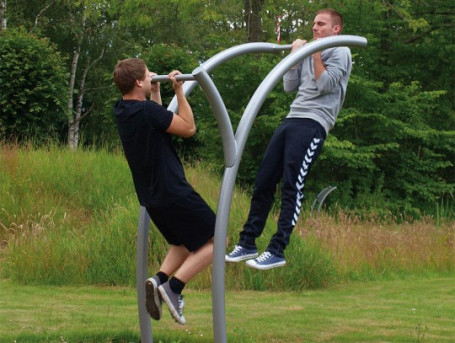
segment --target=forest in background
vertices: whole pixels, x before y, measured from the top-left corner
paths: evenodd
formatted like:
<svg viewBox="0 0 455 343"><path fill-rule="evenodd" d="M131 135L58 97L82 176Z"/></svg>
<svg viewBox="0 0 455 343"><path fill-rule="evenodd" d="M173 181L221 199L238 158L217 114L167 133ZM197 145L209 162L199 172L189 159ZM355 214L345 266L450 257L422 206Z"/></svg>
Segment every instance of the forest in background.
<svg viewBox="0 0 455 343"><path fill-rule="evenodd" d="M116 61L137 55L147 60L148 68L162 75L175 68L189 73L202 62L226 48L252 41L277 42L277 22L280 15L281 44L291 43L295 38L311 38L312 21L316 10L327 7L335 8L345 16L344 33L366 37L369 45L364 49L352 48L354 65L344 106L307 183L306 191L316 193L330 184L338 187L329 200L343 208L374 212L377 216L418 217L426 215L454 217L455 162L455 41L455 4L449 0L388 1L378 0L296 1L282 0L218 0L212 1L148 0L0 0L0 135L2 143L32 143L37 146L55 141L74 150L85 146L104 147L114 151L120 147L111 107L120 96L112 84L112 72ZM212 77L224 100L235 129L251 96L264 77L284 55L247 55L215 68ZM269 95L254 124L240 166L238 182L247 189L251 186L264 149L274 130L287 114L293 95L285 94L279 84ZM191 140L175 140L181 154L187 161L203 161L222 173L223 166L222 150L215 120L203 93L197 89L189 98L198 123L198 134ZM172 95L171 88L162 84L163 102L170 102Z"/></svg>

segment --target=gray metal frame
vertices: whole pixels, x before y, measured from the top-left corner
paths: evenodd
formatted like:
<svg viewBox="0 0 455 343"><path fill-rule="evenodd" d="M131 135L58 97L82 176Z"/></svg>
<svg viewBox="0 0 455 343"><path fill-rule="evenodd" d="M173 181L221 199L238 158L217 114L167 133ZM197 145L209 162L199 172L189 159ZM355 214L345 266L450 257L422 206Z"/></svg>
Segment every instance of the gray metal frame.
<svg viewBox="0 0 455 343"><path fill-rule="evenodd" d="M241 158L250 130L259 110L270 92L290 68L311 54L324 49L337 46L351 46L364 47L368 43L364 37L346 35L328 37L311 42L286 57L272 69L259 86L248 103L237 129L234 135L227 111L215 85L208 74L215 67L237 56L248 53L272 53L290 49L292 45L280 45L269 43L248 43L225 50L214 56L195 69L192 74L179 75L176 79L189 80L183 84L185 96L188 96L198 82L206 95L215 115L221 135L225 160L225 170L218 201L214 243L214 252L212 274L212 312L214 336L214 341L218 343L227 342L226 331L225 304L225 261L227 230L233 191ZM150 223L150 219L145 208L141 207L138 225L137 250L137 283L138 305L141 334L141 342L153 343L151 322L145 308L145 282L147 278L148 231ZM175 96L167 109L177 113L179 108ZM153 77L153 81L167 81L167 76Z"/></svg>
<svg viewBox="0 0 455 343"><path fill-rule="evenodd" d="M317 213L319 216L320 210L325 200L329 194L337 188L336 186L328 186L318 193L312 204L310 212L310 218L317 203L319 202L318 208L317 209Z"/></svg>

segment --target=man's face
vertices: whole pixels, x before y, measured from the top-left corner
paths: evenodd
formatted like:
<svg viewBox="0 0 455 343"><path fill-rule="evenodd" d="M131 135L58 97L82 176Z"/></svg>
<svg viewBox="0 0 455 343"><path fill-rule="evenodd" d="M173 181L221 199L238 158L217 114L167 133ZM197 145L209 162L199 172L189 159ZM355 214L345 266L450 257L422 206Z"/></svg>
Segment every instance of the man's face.
<svg viewBox="0 0 455 343"><path fill-rule="evenodd" d="M332 16L328 13L321 13L316 16L314 20L313 31L313 39L317 39L326 37L339 34L341 27L338 25L333 25Z"/></svg>
<svg viewBox="0 0 455 343"><path fill-rule="evenodd" d="M150 98L151 92L151 83L152 75L148 69L146 67L145 78L142 83L143 85L144 95L145 93L146 98Z"/></svg>

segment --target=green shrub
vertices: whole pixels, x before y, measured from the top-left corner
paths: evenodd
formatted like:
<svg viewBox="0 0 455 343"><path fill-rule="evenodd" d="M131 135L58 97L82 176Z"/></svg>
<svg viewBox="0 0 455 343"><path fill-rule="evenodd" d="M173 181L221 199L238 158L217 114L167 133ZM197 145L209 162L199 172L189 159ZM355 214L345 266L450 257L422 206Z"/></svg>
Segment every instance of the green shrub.
<svg viewBox="0 0 455 343"><path fill-rule="evenodd" d="M56 136L65 124L66 120L64 110L65 100L67 96L66 75L64 60L54 47L48 40L26 32L20 29L6 29L0 35L0 138L21 141L32 138L36 142L47 140L49 136Z"/></svg>

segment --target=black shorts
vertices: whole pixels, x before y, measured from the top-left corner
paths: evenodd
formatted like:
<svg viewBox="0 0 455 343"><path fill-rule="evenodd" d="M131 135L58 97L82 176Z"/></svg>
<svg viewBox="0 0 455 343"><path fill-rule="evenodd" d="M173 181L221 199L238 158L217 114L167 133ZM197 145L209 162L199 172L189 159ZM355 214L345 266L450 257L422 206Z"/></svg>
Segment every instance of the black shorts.
<svg viewBox="0 0 455 343"><path fill-rule="evenodd" d="M176 245L183 245L191 252L195 251L209 241L214 235L216 216L212 210L197 192L193 191L172 204L156 207L146 207L151 219L169 244Z"/></svg>

